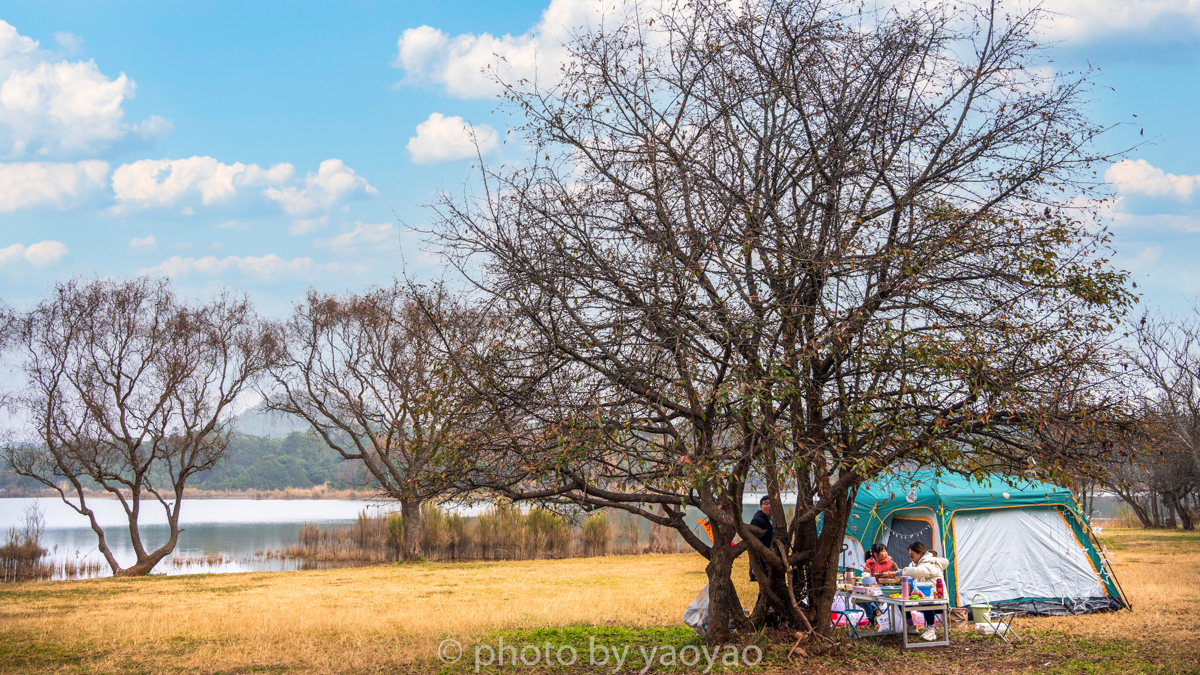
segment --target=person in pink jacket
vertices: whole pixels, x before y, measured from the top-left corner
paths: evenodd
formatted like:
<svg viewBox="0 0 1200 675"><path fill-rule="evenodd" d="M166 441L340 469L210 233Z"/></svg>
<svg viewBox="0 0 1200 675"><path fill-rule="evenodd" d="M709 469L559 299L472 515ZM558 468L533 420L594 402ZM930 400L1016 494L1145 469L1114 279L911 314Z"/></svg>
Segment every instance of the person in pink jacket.
<svg viewBox="0 0 1200 675"><path fill-rule="evenodd" d="M890 558L885 546L881 543L874 543L871 548L864 564L864 576L868 575L880 580L889 578L894 579L899 568L895 561ZM869 621L869 630L879 630L877 619L879 611L877 604L872 602L857 603L865 612Z"/></svg>
<svg viewBox="0 0 1200 675"><path fill-rule="evenodd" d="M908 554L912 564L900 571L901 576L912 577L915 581L933 583L936 587L936 581L942 578L944 583L943 573L949 564L948 559L937 556L935 551L927 551L924 545L920 542L915 542L909 546ZM935 619L939 612L935 611L923 611L926 629L921 635L923 640L932 641L936 639L936 632L933 627ZM910 632L916 632L915 625L910 616L907 621Z"/></svg>
<svg viewBox="0 0 1200 675"><path fill-rule="evenodd" d="M891 559L884 545L880 543L872 544L870 554L864 564L864 571L871 576L878 578L884 577L895 576L895 573L899 568L895 561Z"/></svg>

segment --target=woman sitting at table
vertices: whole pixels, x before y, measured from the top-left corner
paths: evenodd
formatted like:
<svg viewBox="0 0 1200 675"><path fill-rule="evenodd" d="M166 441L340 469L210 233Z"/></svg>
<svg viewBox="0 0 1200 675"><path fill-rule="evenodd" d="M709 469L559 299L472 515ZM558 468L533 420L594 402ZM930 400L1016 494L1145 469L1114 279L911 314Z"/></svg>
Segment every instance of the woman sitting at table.
<svg viewBox="0 0 1200 675"><path fill-rule="evenodd" d="M884 545L880 543L874 543L871 548L864 565L864 574L874 577L878 580L895 577L898 566L890 557ZM870 623L869 630L878 630L877 616L879 611L877 604L873 602L866 602L858 605L866 614Z"/></svg>
<svg viewBox="0 0 1200 675"><path fill-rule="evenodd" d="M935 551L927 551L924 545L919 542L915 542L909 546L908 552L912 565L905 568L900 572L901 576L911 577L918 582L927 582L936 585L936 581L943 578L943 573L949 564L949 560L937 556ZM929 641L935 640L937 636L933 621L940 612L935 611L923 611L926 629L921 635L922 639ZM909 633L916 633L916 627L910 615L907 619Z"/></svg>

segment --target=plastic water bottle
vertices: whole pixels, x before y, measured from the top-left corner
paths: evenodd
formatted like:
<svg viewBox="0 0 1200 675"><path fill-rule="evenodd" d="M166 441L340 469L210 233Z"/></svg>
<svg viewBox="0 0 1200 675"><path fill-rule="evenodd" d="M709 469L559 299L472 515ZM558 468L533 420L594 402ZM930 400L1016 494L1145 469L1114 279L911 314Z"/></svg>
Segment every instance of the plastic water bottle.
<svg viewBox="0 0 1200 675"><path fill-rule="evenodd" d="M945 598L945 593L943 581L940 577L936 581L935 598L940 600Z"/></svg>

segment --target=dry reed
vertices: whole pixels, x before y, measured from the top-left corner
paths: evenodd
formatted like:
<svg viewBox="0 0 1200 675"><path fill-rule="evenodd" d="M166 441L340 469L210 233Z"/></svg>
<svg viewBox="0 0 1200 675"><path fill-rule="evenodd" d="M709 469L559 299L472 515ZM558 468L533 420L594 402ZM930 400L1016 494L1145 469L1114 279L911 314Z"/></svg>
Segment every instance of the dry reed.
<svg viewBox="0 0 1200 675"><path fill-rule="evenodd" d="M7 582L52 578L54 565L43 563L42 558L49 552L40 545L45 527L44 517L36 502L26 506L21 530L14 526L9 529L6 542L0 546L0 581Z"/></svg>
<svg viewBox="0 0 1200 675"><path fill-rule="evenodd" d="M1142 524L1132 509L1125 505L1118 505L1113 510L1111 517L1107 519L1094 519L1093 524L1104 529L1128 529L1141 528Z"/></svg>
<svg viewBox="0 0 1200 675"><path fill-rule="evenodd" d="M0 581L7 583L25 581L52 581L82 579L90 579L108 571L107 565L96 560L67 560L44 562L38 562L26 565L17 565L5 560L0 561Z"/></svg>
<svg viewBox="0 0 1200 675"><path fill-rule="evenodd" d="M426 559L442 561L487 560L520 560L601 556L613 554L672 553L690 550L676 531L663 528L650 534L648 544L643 544L638 520L629 514L617 513L614 518L603 512L593 513L579 526L566 517L544 509L533 509L526 514L510 506L497 506L473 518L431 507L423 510L421 525L421 549ZM380 563L398 560L403 549L404 531L401 515L394 513L372 513L364 510L352 524L321 527L313 524L303 525L293 546L257 553L258 559L295 559L326 562Z"/></svg>

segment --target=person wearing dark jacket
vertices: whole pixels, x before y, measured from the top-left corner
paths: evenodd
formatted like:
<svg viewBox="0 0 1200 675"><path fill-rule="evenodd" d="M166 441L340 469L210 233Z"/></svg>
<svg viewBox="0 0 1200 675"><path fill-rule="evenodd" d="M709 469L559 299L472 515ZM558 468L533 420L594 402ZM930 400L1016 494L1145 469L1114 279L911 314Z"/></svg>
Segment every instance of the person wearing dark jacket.
<svg viewBox="0 0 1200 675"><path fill-rule="evenodd" d="M770 518L771 508L770 498L765 496L760 499L760 508L753 516L750 524L760 529L764 530L764 534L759 538L763 545L769 548L773 545L773 525ZM756 581L752 565L750 571L750 581Z"/></svg>

